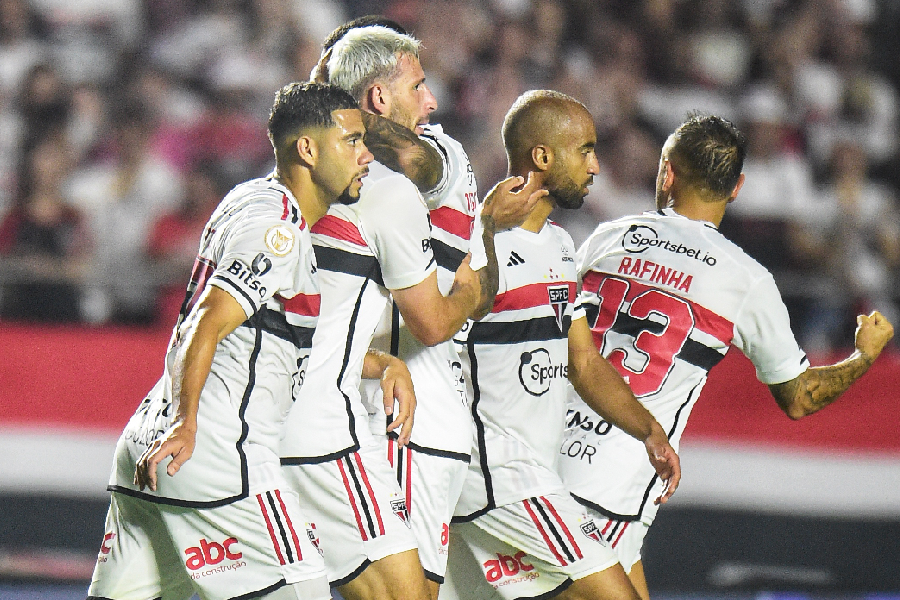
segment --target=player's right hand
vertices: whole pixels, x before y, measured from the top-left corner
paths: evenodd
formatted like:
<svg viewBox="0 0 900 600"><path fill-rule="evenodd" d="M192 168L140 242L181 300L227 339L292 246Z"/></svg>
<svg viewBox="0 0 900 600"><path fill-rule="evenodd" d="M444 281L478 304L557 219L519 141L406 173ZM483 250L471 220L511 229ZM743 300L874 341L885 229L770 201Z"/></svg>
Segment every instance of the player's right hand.
<svg viewBox="0 0 900 600"><path fill-rule="evenodd" d="M191 427L181 422L176 422L164 435L153 442L144 452L137 462L133 483L142 490L146 487L155 492L157 488L157 468L160 462L167 457L171 457L171 460L167 466L166 471L169 476L174 476L185 462L190 459L196 442L196 426Z"/></svg>
<svg viewBox="0 0 900 600"><path fill-rule="evenodd" d="M877 310L868 315L857 315L857 322L858 326L855 333L855 346L857 350L871 361L875 360L893 336L893 325Z"/></svg>
<svg viewBox="0 0 900 600"><path fill-rule="evenodd" d="M381 386L385 413L393 418L386 430L390 432L399 429L397 442L400 447L406 446L409 442L413 426L416 401L412 379L405 362L393 356L385 369L381 379ZM393 408L396 399L397 407L396 413Z"/></svg>
<svg viewBox="0 0 900 600"><path fill-rule="evenodd" d="M527 180L520 176L509 177L496 184L484 198L482 214L493 218L496 230L499 231L520 226L529 216L539 200L549 194L547 190L540 188L534 173L529 172Z"/></svg>

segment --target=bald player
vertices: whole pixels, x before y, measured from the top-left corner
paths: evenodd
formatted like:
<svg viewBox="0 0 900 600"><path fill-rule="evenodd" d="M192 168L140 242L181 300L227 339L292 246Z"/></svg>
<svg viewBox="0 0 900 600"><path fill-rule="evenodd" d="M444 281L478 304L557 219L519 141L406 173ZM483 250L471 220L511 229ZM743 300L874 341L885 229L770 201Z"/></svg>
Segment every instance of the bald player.
<svg viewBox="0 0 900 600"><path fill-rule="evenodd" d="M531 172L549 195L540 199L522 226L496 234L495 245L501 267L499 291L490 314L468 328L466 343L476 435L473 457L454 519L453 536L458 534L479 565L484 578L506 599L558 595L563 598L619 598L635 600L639 597L610 547L602 540L595 523L569 495L555 468L565 426L567 383L571 383L595 412L641 442L655 471L669 485L655 501L664 503L674 491L680 477L679 460L658 423L633 395L624 380L594 347L584 312L576 301L575 249L569 234L547 219L554 208L579 209L599 166L594 151L596 140L593 118L581 103L559 92L540 90L521 95L506 114L502 132L511 176Z"/></svg>

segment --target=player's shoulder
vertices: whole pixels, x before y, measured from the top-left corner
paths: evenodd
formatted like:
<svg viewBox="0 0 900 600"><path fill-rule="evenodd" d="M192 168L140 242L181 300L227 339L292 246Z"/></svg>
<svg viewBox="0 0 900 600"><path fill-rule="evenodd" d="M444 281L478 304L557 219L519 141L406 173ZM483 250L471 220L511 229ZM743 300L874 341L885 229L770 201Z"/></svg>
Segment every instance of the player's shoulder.
<svg viewBox="0 0 900 600"><path fill-rule="evenodd" d="M307 227L300 211L299 205L289 190L272 176L244 181L228 192L214 213L213 219L222 219L247 223L256 222L278 221L295 225L302 230Z"/></svg>
<svg viewBox="0 0 900 600"><path fill-rule="evenodd" d="M401 196L405 198L414 198L424 202L420 193L414 183L402 173L397 172L378 162L372 162L369 166L369 173L363 180L360 202L367 200L376 195L379 201L384 201L396 196Z"/></svg>

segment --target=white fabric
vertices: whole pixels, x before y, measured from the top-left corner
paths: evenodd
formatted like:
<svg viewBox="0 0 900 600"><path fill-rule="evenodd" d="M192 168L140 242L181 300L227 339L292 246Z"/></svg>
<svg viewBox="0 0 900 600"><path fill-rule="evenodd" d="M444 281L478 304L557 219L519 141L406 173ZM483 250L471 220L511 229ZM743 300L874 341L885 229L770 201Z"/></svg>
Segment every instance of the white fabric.
<svg viewBox="0 0 900 600"><path fill-rule="evenodd" d="M582 281L581 299L598 348L629 383L635 394L662 425L676 451L689 415L711 369L733 344L754 363L759 380L769 385L798 377L810 364L791 333L788 314L770 273L721 235L710 223L690 220L668 209L601 224L578 252L578 271ZM652 522L658 509L652 502L663 488L648 460L643 444L602 420L571 390L566 435L560 450L560 472L568 488L582 503L613 519Z"/></svg>
<svg viewBox="0 0 900 600"><path fill-rule="evenodd" d="M308 582L320 591L327 591L324 562L319 550L314 526L303 517L296 493L283 489L273 489L225 506L203 510L190 509L149 502L118 493L112 494L103 540L88 595L121 600L143 600L160 597L165 600L188 599L195 591L205 600L226 599L276 589L298 582Z"/></svg>
<svg viewBox="0 0 900 600"><path fill-rule="evenodd" d="M169 428L175 415L172 392L173 344L182 333L183 315L176 326L167 356L164 375L137 409L119 440L110 486L150 500L164 499L182 506L206 507L232 502L280 483L277 452L282 426L291 404L294 387L302 381L319 307L318 288L314 274L316 266L308 229L290 192L272 179L258 179L239 185L222 201L207 225L189 289L192 299L186 307L189 311L206 285L215 285L234 297L249 318L217 345L210 373L199 400L197 437L193 455L173 478L166 475L167 460L158 465L158 491L138 490L133 483L134 464L148 446Z"/></svg>
<svg viewBox="0 0 900 600"><path fill-rule="evenodd" d="M470 471L455 515L466 516L487 507L500 506L536 495L562 492L562 484L556 472L556 458L564 427L568 353L568 330L572 320L584 316L576 307L576 276L573 245L568 233L548 221L538 234L519 228L497 233L495 242L500 268L500 287L492 312L469 328L467 346L469 376L473 390L472 407L477 433Z"/></svg>

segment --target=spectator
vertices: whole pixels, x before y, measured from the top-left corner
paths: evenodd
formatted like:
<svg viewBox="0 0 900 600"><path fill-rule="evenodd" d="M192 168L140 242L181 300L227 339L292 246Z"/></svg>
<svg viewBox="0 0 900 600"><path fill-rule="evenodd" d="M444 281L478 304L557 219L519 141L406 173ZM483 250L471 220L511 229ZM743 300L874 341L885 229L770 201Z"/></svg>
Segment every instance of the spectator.
<svg viewBox="0 0 900 600"><path fill-rule="evenodd" d="M44 140L27 153L20 176L20 196L15 205L0 224L0 253L4 261L3 277L2 314L4 318L34 321L75 322L79 320L80 283L84 268L85 250L84 220L82 214L65 200L62 193L62 185L72 165L72 154L61 136Z"/></svg>

